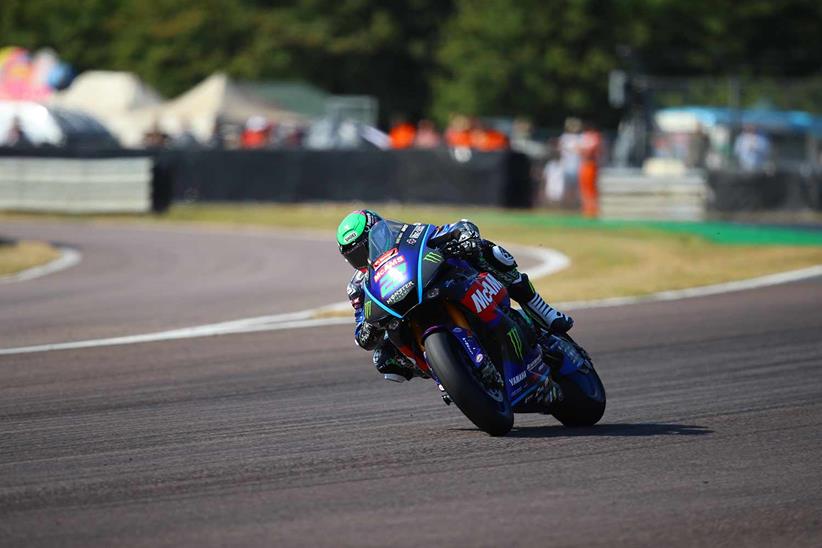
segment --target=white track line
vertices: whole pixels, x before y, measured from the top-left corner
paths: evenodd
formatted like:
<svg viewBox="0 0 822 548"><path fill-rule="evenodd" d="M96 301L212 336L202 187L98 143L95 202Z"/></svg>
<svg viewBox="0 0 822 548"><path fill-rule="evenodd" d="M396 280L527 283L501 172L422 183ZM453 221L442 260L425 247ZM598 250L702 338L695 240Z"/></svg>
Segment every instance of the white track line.
<svg viewBox="0 0 822 548"><path fill-rule="evenodd" d="M0 349L0 355L7 355L51 351L101 347L223 335L299 328L352 323L352 316L316 318L319 315L351 310L349 302L345 301L329 305L297 312L262 316L143 334L97 339L74 341ZM522 246L518 249L537 258L539 262L535 267L529 270L535 278L552 273L567 267L570 263L568 257L556 250Z"/></svg>
<svg viewBox="0 0 822 548"><path fill-rule="evenodd" d="M540 261L535 267L528 268L527 272L530 279L538 279L555 273L569 267L571 263L570 258L564 254L558 251L553 249L529 246L510 246L511 248L533 256Z"/></svg>
<svg viewBox="0 0 822 548"><path fill-rule="evenodd" d="M297 312L249 318L146 334L12 348L0 349L0 355L7 355L62 350L90 348L232 334L249 333L331 325L352 324L351 317L336 317L316 318L318 314L340 311L349 308L349 303L344 302ZM558 303L559 307L567 309L580 309L619 306L644 302L663 301L704 296L763 287L822 276L822 264L812 267L753 278L751 279L673 291L666 291L644 296ZM566 267L570 264L566 256L553 250L529 247L521 249L540 257L543 261L530 271L535 279Z"/></svg>
<svg viewBox="0 0 822 548"><path fill-rule="evenodd" d="M815 266L742 280L711 285L675 290L664 291L642 296L608 298L604 299L585 301L572 301L556 304L560 308L577 310L584 309L610 307L650 302L669 301L697 297L701 297L759 288L797 281L822 276L822 265Z"/></svg>
<svg viewBox="0 0 822 548"><path fill-rule="evenodd" d="M30 268L14 274L0 277L0 284L26 281L34 279L67 269L81 262L82 256L80 252L70 248L60 247L58 249L60 253L59 257L43 265Z"/></svg>
<svg viewBox="0 0 822 548"><path fill-rule="evenodd" d="M0 349L0 355L7 355L54 351L114 346L214 336L229 334L249 333L267 331L352 323L351 318L333 317L329 318L313 319L309 317L302 317L282 320L274 323L246 323L242 325L231 326L223 324L213 324L146 334L39 345L23 347ZM314 313L319 309L315 309L304 313ZM247 321L242 319L239 324ZM225 322L230 324L235 322Z"/></svg>

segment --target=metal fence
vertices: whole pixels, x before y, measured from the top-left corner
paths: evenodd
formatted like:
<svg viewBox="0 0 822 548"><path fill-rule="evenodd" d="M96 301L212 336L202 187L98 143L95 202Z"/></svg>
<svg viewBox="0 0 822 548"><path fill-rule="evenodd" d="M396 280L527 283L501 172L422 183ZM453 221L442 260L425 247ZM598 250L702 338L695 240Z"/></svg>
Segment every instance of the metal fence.
<svg viewBox="0 0 822 548"><path fill-rule="evenodd" d="M152 159L148 157L101 159L82 159L19 157L0 157L0 209L78 213L93 212L146 212L152 209Z"/></svg>

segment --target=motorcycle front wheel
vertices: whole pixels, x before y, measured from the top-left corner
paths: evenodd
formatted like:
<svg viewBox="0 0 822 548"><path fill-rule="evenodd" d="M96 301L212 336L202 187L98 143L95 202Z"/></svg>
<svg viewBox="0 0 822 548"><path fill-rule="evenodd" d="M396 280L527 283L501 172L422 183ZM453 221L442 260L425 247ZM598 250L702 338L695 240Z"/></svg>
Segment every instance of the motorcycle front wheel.
<svg viewBox="0 0 822 548"><path fill-rule="evenodd" d="M500 388L488 388L481 383L476 373L476 368L454 336L447 332L435 332L425 339L424 345L428 361L440 382L452 400L471 422L491 436L502 436L510 431L514 421L513 412L504 385Z"/></svg>

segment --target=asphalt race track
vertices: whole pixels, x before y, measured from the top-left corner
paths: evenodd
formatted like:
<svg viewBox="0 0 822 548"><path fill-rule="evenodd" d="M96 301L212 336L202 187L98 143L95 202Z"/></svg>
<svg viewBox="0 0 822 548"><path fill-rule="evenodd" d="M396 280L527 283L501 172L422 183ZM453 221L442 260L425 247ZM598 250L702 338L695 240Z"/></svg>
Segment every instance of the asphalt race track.
<svg viewBox="0 0 822 548"><path fill-rule="evenodd" d="M514 432L504 438L491 438L476 430L455 408L443 405L432 382L386 383L372 369L368 354L355 348L348 325L0 356L0 546L420 546L531 546L602 545L821 546L822 535L822 278L707 298L577 311L575 334L594 356L610 400L603 423L591 429L565 429L549 416L518 416ZM140 228L104 225L4 223L3 235L46 238L79 248L85 260L74 268L32 281L0 285L0 348L133 334L307 308L341 300L348 274L332 243L277 234Z"/></svg>

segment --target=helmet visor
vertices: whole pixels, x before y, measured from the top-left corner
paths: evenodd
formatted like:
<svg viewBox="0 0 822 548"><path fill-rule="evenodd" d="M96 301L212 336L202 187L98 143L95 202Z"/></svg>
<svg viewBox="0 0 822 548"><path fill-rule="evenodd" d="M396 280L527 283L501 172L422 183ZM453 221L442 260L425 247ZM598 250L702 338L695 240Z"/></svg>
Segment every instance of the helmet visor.
<svg viewBox="0 0 822 548"><path fill-rule="evenodd" d="M347 245L341 247L341 252L350 265L356 269L365 269L368 265L368 238L366 237Z"/></svg>

